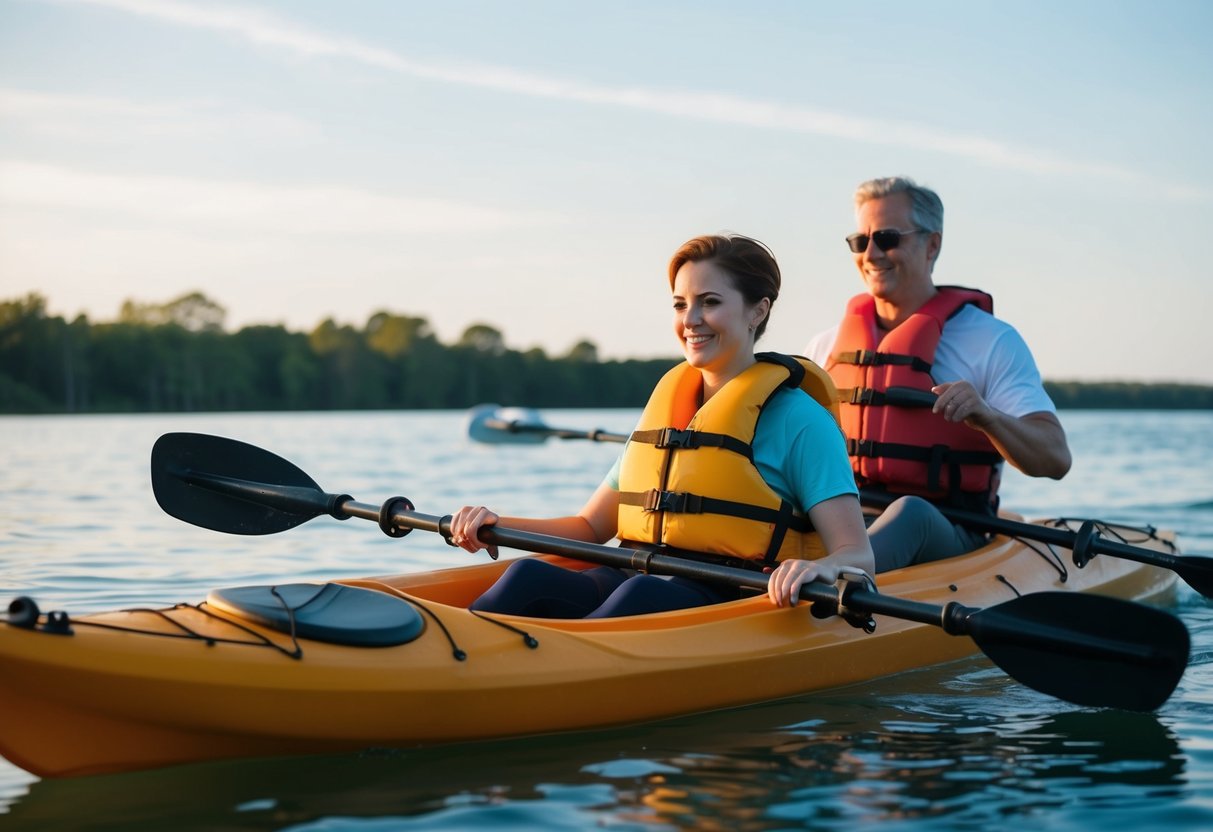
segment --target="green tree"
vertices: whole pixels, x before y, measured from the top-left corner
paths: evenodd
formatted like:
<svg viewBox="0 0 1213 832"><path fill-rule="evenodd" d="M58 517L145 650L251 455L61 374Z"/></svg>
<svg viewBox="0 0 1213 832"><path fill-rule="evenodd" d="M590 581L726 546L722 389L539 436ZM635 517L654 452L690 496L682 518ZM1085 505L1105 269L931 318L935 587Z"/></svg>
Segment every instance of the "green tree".
<svg viewBox="0 0 1213 832"><path fill-rule="evenodd" d="M485 323L473 324L453 346L440 343L426 319L379 310L360 329L327 319L309 333L287 331L283 326L251 326L228 335L223 329L224 309L196 291L162 305L126 301L118 321L93 324L83 315L70 322L48 313L45 298L36 293L0 303L0 412L48 412L355 409L364 408L464 408L487 401L534 407L639 407L676 358L602 362L592 341L578 341L566 354L555 359L537 348L522 352L508 348L501 331ZM1060 408L1213 408L1213 387L1187 384L1046 382L1046 388Z"/></svg>
<svg viewBox="0 0 1213 832"><path fill-rule="evenodd" d="M57 409L53 381L50 377L53 364L50 355L58 355L52 332L53 322L47 315L45 298L37 293L31 293L22 298L0 303L0 405L8 412L33 412Z"/></svg>
<svg viewBox="0 0 1213 832"><path fill-rule="evenodd" d="M222 331L227 309L195 290L163 304L144 304L129 299L123 302L118 322L149 326L175 324L190 332Z"/></svg>
<svg viewBox="0 0 1213 832"><path fill-rule="evenodd" d="M583 340L576 343L570 350L566 357L569 361L581 363L594 364L598 364L598 348L594 343L587 340Z"/></svg>
<svg viewBox="0 0 1213 832"><path fill-rule="evenodd" d="M506 349L504 338L501 332L488 324L478 323L469 326L460 337L457 346L467 348L491 355L501 355Z"/></svg>

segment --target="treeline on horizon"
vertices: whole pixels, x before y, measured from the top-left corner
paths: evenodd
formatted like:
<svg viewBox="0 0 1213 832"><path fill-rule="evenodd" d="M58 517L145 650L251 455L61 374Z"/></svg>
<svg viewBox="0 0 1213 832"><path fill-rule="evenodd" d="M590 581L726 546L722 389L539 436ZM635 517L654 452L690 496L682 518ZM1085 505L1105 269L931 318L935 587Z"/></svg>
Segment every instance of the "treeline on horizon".
<svg viewBox="0 0 1213 832"><path fill-rule="evenodd" d="M522 351L507 348L502 333L488 324L474 324L453 344L440 343L427 319L384 311L373 314L361 329L326 319L309 333L293 332L280 325L251 325L234 332L224 331L225 308L196 291L164 304L124 303L117 321L92 323L83 315L71 321L48 314L45 299L36 293L0 303L0 413L45 413L355 410L364 409L465 409L484 402L540 408L642 407L659 377L680 359L670 358L599 361L596 345L583 340L563 356L551 357L539 348ZM1045 382L1058 408L1143 409L1213 409L1213 387L1173 383L1147 384L1127 382Z"/></svg>

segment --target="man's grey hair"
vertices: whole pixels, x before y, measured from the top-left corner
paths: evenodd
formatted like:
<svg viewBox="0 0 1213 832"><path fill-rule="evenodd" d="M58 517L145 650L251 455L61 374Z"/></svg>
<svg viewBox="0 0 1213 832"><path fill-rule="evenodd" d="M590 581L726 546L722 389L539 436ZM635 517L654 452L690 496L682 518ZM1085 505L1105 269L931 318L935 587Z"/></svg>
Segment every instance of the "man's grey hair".
<svg viewBox="0 0 1213 832"><path fill-rule="evenodd" d="M930 232L943 232L943 205L941 199L933 190L919 185L912 178L899 176L874 179L864 182L857 187L854 196L855 207L858 209L869 200L883 198L900 193L907 193L911 207L911 220L917 228Z"/></svg>

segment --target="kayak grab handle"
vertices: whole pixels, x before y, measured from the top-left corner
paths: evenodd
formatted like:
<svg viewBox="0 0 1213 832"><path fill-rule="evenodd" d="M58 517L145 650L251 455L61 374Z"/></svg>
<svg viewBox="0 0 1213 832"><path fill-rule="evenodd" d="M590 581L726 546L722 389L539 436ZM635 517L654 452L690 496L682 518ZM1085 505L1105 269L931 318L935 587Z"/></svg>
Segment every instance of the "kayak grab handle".
<svg viewBox="0 0 1213 832"><path fill-rule="evenodd" d="M34 600L27 596L21 596L14 599L8 607L7 624L25 629L33 629L37 624L40 614L39 608Z"/></svg>
<svg viewBox="0 0 1213 832"><path fill-rule="evenodd" d="M11 626L32 630L36 629L41 615L40 611L35 601L27 596L19 596L10 603L7 616L7 623ZM68 614L63 611L53 611L46 614L46 620L40 629L44 632L57 635L73 635Z"/></svg>

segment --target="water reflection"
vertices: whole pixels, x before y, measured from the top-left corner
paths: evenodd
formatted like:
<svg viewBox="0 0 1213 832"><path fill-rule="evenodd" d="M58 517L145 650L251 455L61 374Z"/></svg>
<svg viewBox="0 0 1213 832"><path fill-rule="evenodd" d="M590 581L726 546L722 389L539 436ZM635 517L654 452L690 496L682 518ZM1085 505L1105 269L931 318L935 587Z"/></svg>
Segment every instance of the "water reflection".
<svg viewBox="0 0 1213 832"><path fill-rule="evenodd" d="M131 774L34 783L12 808L5 828L51 830L112 829L227 829L231 830L405 828L640 828L761 830L796 827L830 829L897 819L919 823L944 818L972 826L1064 806L1132 811L1154 798L1183 794L1186 763L1174 733L1153 715L1109 711L1051 710L1066 707L1010 685L982 661L969 661L868 686L740 710L591 734L354 755L207 764ZM1008 700L1021 706L1020 715L1008 715Z"/></svg>
<svg viewBox="0 0 1213 832"><path fill-rule="evenodd" d="M819 829L852 828L855 823L943 819L974 826L1061 806L1126 810L1144 806L1147 800L1180 795L1184 787L1184 760L1175 735L1153 716L1122 712L1074 711L1049 716L1006 720L978 714L946 722L906 722L904 717L877 710L849 723L839 714L796 730L796 736L767 734L771 747L729 748L724 751L669 760L679 771L652 775L640 800L659 817L679 826L705 827L691 819L710 818L719 828L760 830L799 826Z"/></svg>

